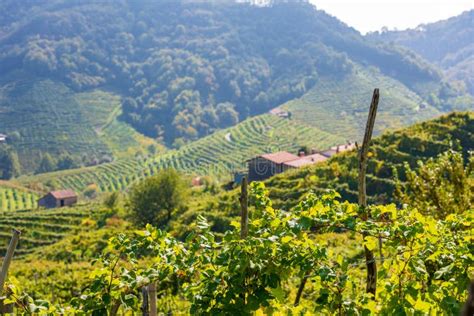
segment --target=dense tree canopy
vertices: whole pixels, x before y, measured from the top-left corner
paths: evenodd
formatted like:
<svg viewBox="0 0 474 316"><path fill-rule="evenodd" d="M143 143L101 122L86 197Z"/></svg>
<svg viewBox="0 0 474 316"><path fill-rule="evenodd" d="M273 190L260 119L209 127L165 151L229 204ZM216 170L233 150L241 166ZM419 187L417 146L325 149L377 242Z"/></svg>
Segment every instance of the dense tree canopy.
<svg viewBox="0 0 474 316"><path fill-rule="evenodd" d="M188 185L183 179L178 172L173 169L161 170L157 175L147 178L141 182L136 184L131 190L129 197L129 204L132 220L140 226L148 224L163 226L169 222L173 213L183 208L186 203L188 192Z"/></svg>

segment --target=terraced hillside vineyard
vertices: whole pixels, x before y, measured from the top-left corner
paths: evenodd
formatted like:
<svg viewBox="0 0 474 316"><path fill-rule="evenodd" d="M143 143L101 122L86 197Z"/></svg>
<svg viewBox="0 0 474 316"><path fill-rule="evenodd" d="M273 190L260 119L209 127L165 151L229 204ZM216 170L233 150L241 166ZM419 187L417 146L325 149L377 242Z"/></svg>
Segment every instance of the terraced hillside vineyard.
<svg viewBox="0 0 474 316"><path fill-rule="evenodd" d="M385 81L387 76L397 87L391 105L399 107L408 104L411 111L394 110L393 122L398 119L410 121L426 119L433 107L442 112L463 108L467 102L453 103L453 99L465 95L465 91L447 81L437 69L411 52L389 45L374 44L355 30L305 1L290 2L276 1L264 7L233 1L158 1L81 3L62 0L40 1L32 5L22 2L7 0L0 3L0 11L10 13L7 18L0 18L0 109L1 133L13 134L9 141L18 153L23 169L22 174L38 171L39 161L30 158L35 154L48 153L55 159L57 155L72 156L74 164L66 158L57 170L109 161L125 155L113 155L119 148L121 134L114 134L103 140L100 131L115 132L104 128L114 114L142 133L170 147L176 148L256 115L262 114L283 103L302 96L313 87L327 89L326 79L340 88L344 83L361 79L360 72L372 68L384 75L376 77ZM329 118L343 121L354 113L343 113L339 112ZM323 110L331 112L331 100L318 105ZM102 102L101 93L111 93L113 101ZM427 111L413 111L415 102L426 106ZM16 126L15 114L25 117ZM50 166L50 157L46 157L43 166Z"/></svg>
<svg viewBox="0 0 474 316"><path fill-rule="evenodd" d="M193 175L209 175L224 179L230 179L233 171L244 168L246 160L258 154L280 150L286 150L295 152L302 146L324 149L336 143L345 142L344 138L324 132L292 120L278 117L274 115L267 114L246 120L234 127L217 132L212 135L176 150L171 150L155 157L140 159L124 159L94 167L44 174L31 177L23 177L19 179L22 184L28 186L34 186L36 182L46 184L54 181L59 188L70 188L80 192L92 184L96 184L99 190L106 192L126 189L134 181L153 174L162 168L172 168Z"/></svg>
<svg viewBox="0 0 474 316"><path fill-rule="evenodd" d="M320 78L317 85L300 98L288 102L281 107L291 112L293 118L327 132L336 134L347 139L360 140L364 131L363 127L367 117L366 104L371 97L372 87L380 87L381 97L375 130L376 135L388 129L399 128L410 125L420 120L426 120L440 115L441 111L425 101L418 95L399 82L388 77L373 69L364 70L359 68L353 73L342 78L324 77Z"/></svg>
<svg viewBox="0 0 474 316"><path fill-rule="evenodd" d="M31 191L19 186L11 185L13 184L0 181L0 212L9 211L24 210L31 209L35 208L37 204L37 200L39 196L37 192Z"/></svg>
<svg viewBox="0 0 474 316"><path fill-rule="evenodd" d="M379 204L396 202L394 195L395 183L395 169L400 177L404 179L404 162L416 170L418 161L425 161L451 149L462 152L467 163L470 151L474 150L474 111L464 113L455 113L392 132L388 132L374 139L371 147L367 173L368 197L369 203ZM356 203L358 194L358 161L357 152L353 151L337 155L326 161L316 165L288 171L273 177L265 182L274 206L279 208L288 209L297 205L307 193L312 192L323 194L329 190L336 190L344 199ZM175 232L184 236L197 215L203 215L209 219L212 228L222 233L229 228L229 224L238 214L238 189L195 201L195 205L170 224Z"/></svg>
<svg viewBox="0 0 474 316"><path fill-rule="evenodd" d="M117 119L121 112L120 98L110 93L95 90L77 94L63 84L35 77L26 79L20 73L0 78L0 126L0 132L7 135L8 143L0 146L10 146L18 155L22 174L51 171L55 169L65 169L111 161L116 157L132 157L138 151L146 150L147 146L159 146L152 140L141 135L124 123ZM43 163L43 159L47 154L52 160L52 165L46 168Z"/></svg>
<svg viewBox="0 0 474 316"><path fill-rule="evenodd" d="M0 212L1 221L0 222L0 256L4 256L6 249L11 238L11 230L14 228L21 231L21 240L15 253L21 256L32 252L44 246L53 244L65 237L77 234L78 232L90 229L89 224L94 228L95 222L90 218L94 212L88 207L79 207L74 209L70 208L66 209L44 211L44 210Z"/></svg>

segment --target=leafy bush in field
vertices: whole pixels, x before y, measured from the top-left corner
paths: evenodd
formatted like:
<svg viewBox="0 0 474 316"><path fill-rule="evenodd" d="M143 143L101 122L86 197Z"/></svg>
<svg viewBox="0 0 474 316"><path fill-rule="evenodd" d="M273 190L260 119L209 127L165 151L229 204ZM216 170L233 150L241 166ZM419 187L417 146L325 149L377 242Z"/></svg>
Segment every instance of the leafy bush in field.
<svg viewBox="0 0 474 316"><path fill-rule="evenodd" d="M251 187L251 204L248 236L242 240L239 231L240 223L231 223L236 228L226 232L222 239L216 239L205 218L199 217L196 230L184 242L176 240L168 234L150 226L132 236L122 234L110 239L99 261L100 265L90 274L88 286L68 304L61 306L23 296L30 305L18 305L19 311L68 312L82 314L115 314L119 310L139 310L140 288L155 282L164 294L175 288L173 296L179 300L188 299L188 304L179 305L181 309L163 311L197 314L230 314L249 315L256 312L268 314L277 312L302 314L309 313L349 315L372 314L388 315L401 314L458 314L463 303L467 298L466 288L472 275L473 258L470 247L473 239L470 229L474 219L469 209L460 214L452 214L441 220L426 216L410 206L399 210L393 205L361 208L357 205L336 200L340 196L334 192L320 196L310 193L295 207L288 212L274 209L263 184L254 182ZM377 253L378 279L376 297L365 293L364 278L364 262L359 255L365 247ZM330 242L322 242L317 235L326 232L337 232L357 237L353 244L356 256L329 248ZM14 287L10 289L17 297L23 295L20 288Z"/></svg>
<svg viewBox="0 0 474 316"><path fill-rule="evenodd" d="M444 218L451 214L459 214L474 207L474 158L471 156L465 168L464 164L462 154L449 151L435 159L431 158L425 163L419 161L417 170L412 170L408 164L405 166L406 182L397 182L396 193L398 201L411 205L435 217Z"/></svg>

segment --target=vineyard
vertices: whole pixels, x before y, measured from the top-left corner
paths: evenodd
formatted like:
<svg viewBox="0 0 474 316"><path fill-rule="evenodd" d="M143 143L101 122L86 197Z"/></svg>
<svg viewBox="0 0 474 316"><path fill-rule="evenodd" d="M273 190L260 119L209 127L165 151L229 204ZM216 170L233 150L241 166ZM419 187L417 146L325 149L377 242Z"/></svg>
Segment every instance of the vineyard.
<svg viewBox="0 0 474 316"><path fill-rule="evenodd" d="M55 243L65 237L90 228L87 224L91 221L85 220L92 216L93 212L88 208L76 207L78 208L68 208L56 210L41 210L6 212L0 213L0 256L4 256L9 241L11 237L11 230L14 228L20 230L22 234L20 243L16 252L17 255L24 255L32 252L41 247Z"/></svg>
<svg viewBox="0 0 474 316"><path fill-rule="evenodd" d="M36 207L38 196L37 192L30 191L24 188L15 186L7 182L0 182L0 212L22 210L31 209Z"/></svg>
<svg viewBox="0 0 474 316"><path fill-rule="evenodd" d="M467 161L468 152L474 148L474 113L455 113L408 127L394 132L388 132L374 139L371 147L367 173L368 199L370 203L380 204L394 202L395 179L394 168L398 172L400 177L404 178L404 163L408 163L411 167L417 169L417 161L426 161L450 149L462 151ZM313 166L289 171L275 176L265 182L274 206L285 209L289 209L299 203L304 196L310 192L315 192L323 194L329 189L336 190L346 201L357 202L357 169L358 165L356 152L348 152L333 157L327 161ZM238 202L237 196L238 190L198 199L195 206L191 208L176 221L172 223L173 231L181 235L186 233L198 214L202 214L206 216L215 230L222 232L229 228L229 224L238 214L237 210Z"/></svg>
<svg viewBox="0 0 474 316"><path fill-rule="evenodd" d="M459 314L462 306L468 297L466 289L473 272L473 260L469 244L473 241L469 231L474 219L469 211L451 215L439 220L410 207L399 209L392 205L364 208L355 204L338 202L338 193L330 192L323 195L309 194L289 212L274 208L263 183L253 183L250 189L250 218L246 221L232 223L233 228L225 233L224 238L219 239L211 232L209 223L202 216L197 219L195 231L183 241L177 240L170 235L149 225L144 230L129 234L119 233L109 240L88 278L78 273L87 273L87 268L78 260L66 265L60 262L50 267L52 275L64 283L48 288L43 280L38 281L44 286L31 297L24 285L29 284L33 287L33 281L20 282L13 278L8 288L12 294L8 302L15 303L19 313L56 313L116 315L120 312L133 312L149 306L141 304L148 296L159 313L214 315L219 314L239 315L290 314L351 315L414 315ZM374 253L377 271L373 292L366 290L364 250ZM48 291L61 292L49 301L37 295ZM57 269L62 269L78 279L63 280ZM44 268L33 266L36 273L44 274Z"/></svg>
<svg viewBox="0 0 474 316"><path fill-rule="evenodd" d="M351 74L339 79L329 78L324 78L312 89L299 99L293 100L287 103L283 107L292 113L294 118L324 131L333 133L349 139L359 139L363 132L359 126L363 126L366 115L365 105L370 96L373 86L379 86L382 92L375 133L379 133L388 129L401 128L420 121L430 119L442 113L424 101L416 94L397 81L389 78L373 70L358 69Z"/></svg>
<svg viewBox="0 0 474 316"><path fill-rule="evenodd" d="M84 154L97 156L110 155L108 148L97 136L92 125L84 114L79 102L75 99L72 91L63 85L48 80L22 79L6 85L4 77L0 82L3 87L0 91L0 99L7 104L15 104L7 111L0 111L0 125L3 133L9 135L12 146L18 153L24 173L35 171L39 164L41 155L47 153L56 156L63 153L68 153L79 158ZM14 74L8 79L14 78Z"/></svg>
<svg viewBox="0 0 474 316"><path fill-rule="evenodd" d="M425 161L451 149L463 151L465 158L474 147L474 112L453 114L412 126L398 131L386 133L375 139L371 148L371 158L369 162L367 179L369 200L373 203L387 203L393 201L395 172L403 178L404 164L407 163L415 169L418 161ZM325 189L333 189L339 192L344 200L357 201L357 156L355 151L347 154L338 155L326 162L315 167L296 170L274 177L267 182L270 192L270 196L278 206L287 207L295 205L303 195L313 189L323 193ZM292 189L299 188L298 192Z"/></svg>
<svg viewBox="0 0 474 316"><path fill-rule="evenodd" d="M91 184L96 184L101 192L123 190L136 180L153 174L158 170L165 168L173 168L186 173L200 175L210 175L223 179L230 179L232 171L242 169L245 165L245 161L257 154L281 150L296 151L303 145L323 149L345 140L341 138L318 130L292 120L284 119L272 115L266 114L245 121L232 128L220 131L183 147L178 150L171 150L154 157L145 157L133 159L120 159L114 162L93 167L39 175L32 177L25 177L18 179L25 185L37 183L46 183L53 180L57 183L58 187L70 188L80 192Z"/></svg>
<svg viewBox="0 0 474 316"><path fill-rule="evenodd" d="M473 145L473 113L454 113L376 138L370 148L367 180L370 206L366 208L350 202L356 198L358 161L353 152L339 155L322 164L281 174L263 183L251 183L248 200L249 224L238 220L244 209L244 189L212 195L195 191L187 213L176 214L175 223L170 223L168 233L148 225L144 231L135 231L115 212L104 214L99 205L48 211L25 211L2 213L2 244L7 245L10 227L23 230L18 252L20 258L12 269L8 290L18 313L56 313L99 314L138 311L145 295L153 295L156 286L158 312L184 314L304 314L339 315L458 314L467 297L467 286L474 273L471 250L473 213L453 192L465 192L469 206L471 181L463 182L466 188L445 185L442 197L446 203L457 205L456 211L446 214L443 209L428 209L429 200L421 200L418 208L409 205L399 208L387 201L399 203L393 193L395 169L403 179L408 166L415 168L422 162L452 149L459 151L461 170L463 157L468 160ZM368 291L368 263L376 263L377 271L373 291ZM231 129L219 132L223 141L231 144L239 134ZM286 132L291 121L265 115L266 122L284 124ZM370 262L365 255L368 249L374 255ZM341 190L341 195L330 188Z"/></svg>

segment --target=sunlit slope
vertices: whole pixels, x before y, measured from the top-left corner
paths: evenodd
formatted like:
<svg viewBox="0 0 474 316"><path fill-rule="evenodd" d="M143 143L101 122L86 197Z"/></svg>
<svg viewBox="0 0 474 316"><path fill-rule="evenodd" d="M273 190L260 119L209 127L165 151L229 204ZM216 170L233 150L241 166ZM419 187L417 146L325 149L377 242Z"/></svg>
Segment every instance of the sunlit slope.
<svg viewBox="0 0 474 316"><path fill-rule="evenodd" d="M80 93L76 93L62 83L35 77L26 78L20 73L12 73L0 78L0 133L7 134L9 143L18 154L22 168L21 173L32 173L36 171L44 154L48 153L56 160L62 155L66 154L71 156L78 165L86 165L98 161L109 161L116 157L133 156L136 152L144 150L148 146L156 142L139 134L125 123L117 120L121 112L120 97L111 93L97 90Z"/></svg>
<svg viewBox="0 0 474 316"><path fill-rule="evenodd" d="M10 211L30 209L35 208L37 204L38 194L37 192L31 191L24 188L5 181L0 181L0 212L6 211Z"/></svg>
<svg viewBox="0 0 474 316"><path fill-rule="evenodd" d="M370 148L367 175L367 191L369 203L389 203L396 202L393 192L395 187L393 170L397 170L400 176L404 177L403 166L405 162L410 164L416 170L418 161L425 161L451 149L463 152L467 162L468 152L474 150L474 112L464 112L451 114L417 124L395 131L388 132L374 139ZM352 202L357 202L358 192L358 158L355 150L337 155L324 162L299 169L290 170L266 180L265 185L268 190L274 207L278 208L289 209L299 203L307 193L312 192L319 194L325 194L329 190L335 190L340 193L342 201L348 200ZM209 195L204 198L200 196L190 202L190 208L171 223L172 231L183 237L198 215L202 215L210 220L211 227L217 231L222 232L229 228L230 222L237 219L240 208L238 200L240 188L230 191L226 191L216 195Z"/></svg>
<svg viewBox="0 0 474 316"><path fill-rule="evenodd" d="M94 155L98 156L109 155L110 151L105 144L97 136L90 121L85 115L71 90L64 85L50 80L29 79L7 80L3 76L0 80L0 132L8 135L10 143L19 156L23 171L30 172L35 170L40 162L42 154L47 153L56 156L66 153L78 157L82 155Z"/></svg>
<svg viewBox="0 0 474 316"><path fill-rule="evenodd" d="M65 208L54 210L45 210L6 212L0 212L0 256L4 255L6 248L11 237L11 230L14 228L20 230L22 233L18 247L15 252L16 255L21 255L29 253L35 250L39 247L52 244L67 236L71 235L80 231L89 229L87 223L84 219L89 218L93 212L84 207L77 207L75 208Z"/></svg>
<svg viewBox="0 0 474 316"><path fill-rule="evenodd" d="M172 150L152 158L122 159L114 162L93 167L44 174L31 177L24 177L19 179L24 185L31 185L35 183L47 183L53 180L60 187L73 189L80 192L93 182L102 191L124 190L135 180L154 174L157 170L165 168L174 168L189 174L204 175L211 175L221 179L231 179L232 171L244 168L246 160L258 154L280 150L297 151L300 146L306 145L311 147L323 149L345 140L333 134L326 133L291 119L285 119L269 114L265 114L247 120L231 128L217 132L209 136L182 147L178 150Z"/></svg>
<svg viewBox="0 0 474 316"><path fill-rule="evenodd" d="M302 97L286 103L283 107L291 112L293 118L309 125L330 133L333 133L350 140L359 140L363 134L369 106L374 88L380 88L380 100L375 129L376 134L388 129L404 127L414 123L434 117L440 114L438 110L425 102L415 93L397 81L381 74L374 69L370 70L363 70L359 68L351 74L340 78L334 77L321 77L315 87Z"/></svg>

